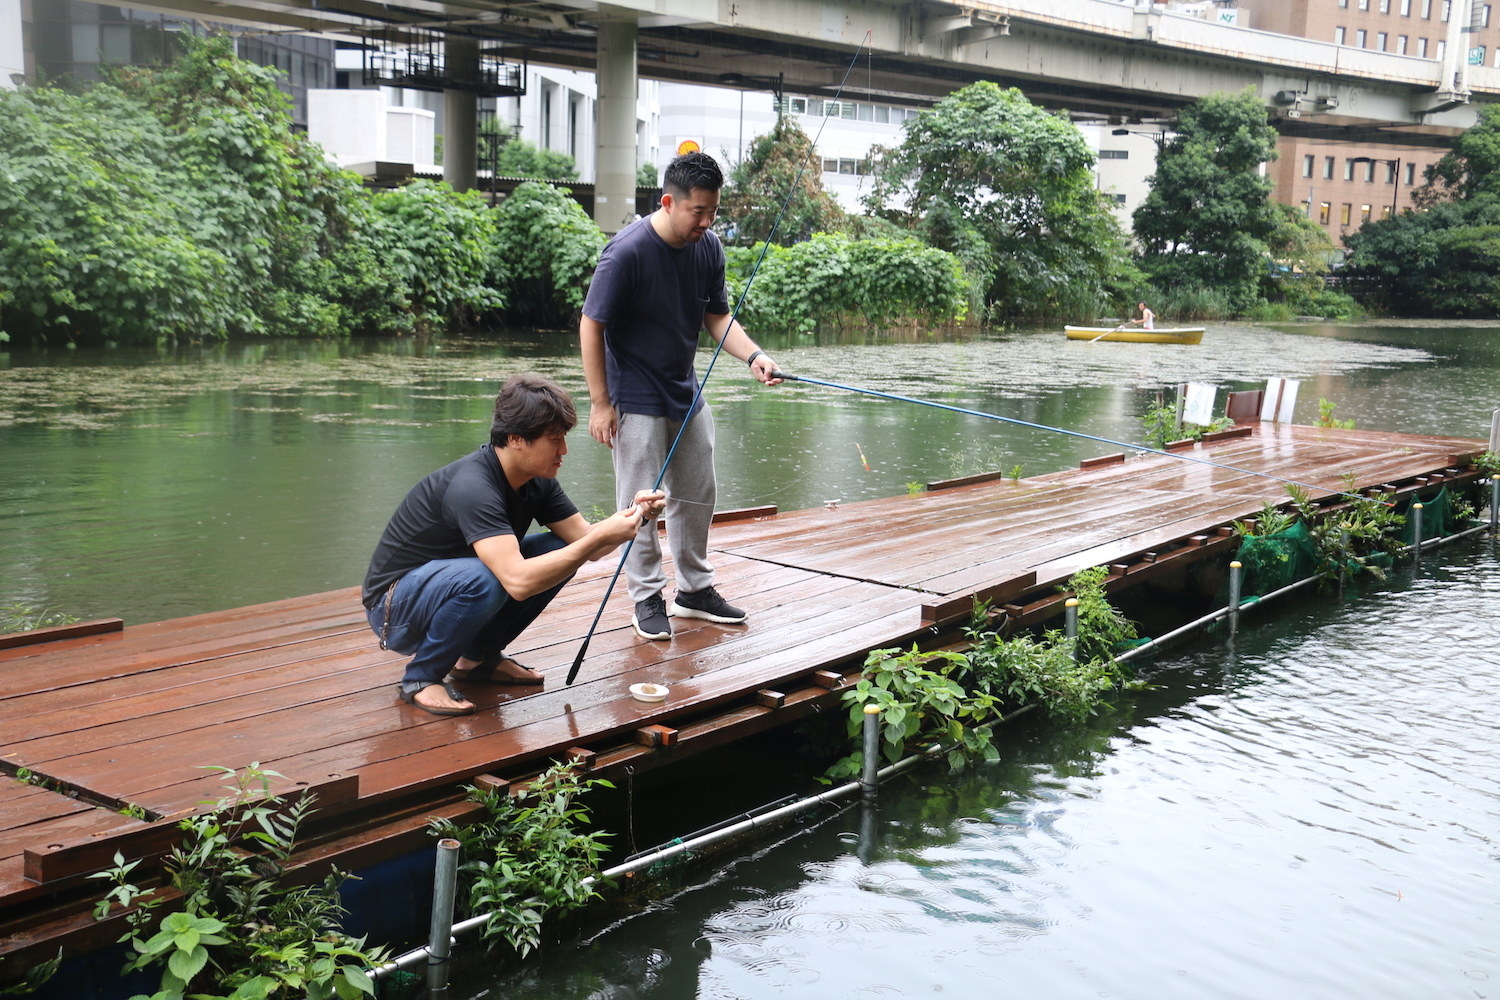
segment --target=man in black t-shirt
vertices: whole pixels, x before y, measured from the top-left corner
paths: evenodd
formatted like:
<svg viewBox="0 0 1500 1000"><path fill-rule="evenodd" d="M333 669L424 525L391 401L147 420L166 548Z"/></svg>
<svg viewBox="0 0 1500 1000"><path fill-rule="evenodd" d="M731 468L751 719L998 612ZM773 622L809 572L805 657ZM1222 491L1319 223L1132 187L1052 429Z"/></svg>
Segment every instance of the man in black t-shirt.
<svg viewBox="0 0 1500 1000"><path fill-rule="evenodd" d="M369 622L384 647L412 656L400 687L401 700L437 715L471 714L475 708L452 684L468 680L507 684L542 684L543 677L504 654L504 650L538 615L584 562L600 558L634 536L642 523L661 515L661 492L640 491L628 507L595 524L588 524L554 478L568 449L564 437L578 422L572 401L556 384L539 377L511 376L496 398L489 444L428 475L410 490L381 535L365 579L362 594ZM533 521L550 530L527 536Z"/></svg>

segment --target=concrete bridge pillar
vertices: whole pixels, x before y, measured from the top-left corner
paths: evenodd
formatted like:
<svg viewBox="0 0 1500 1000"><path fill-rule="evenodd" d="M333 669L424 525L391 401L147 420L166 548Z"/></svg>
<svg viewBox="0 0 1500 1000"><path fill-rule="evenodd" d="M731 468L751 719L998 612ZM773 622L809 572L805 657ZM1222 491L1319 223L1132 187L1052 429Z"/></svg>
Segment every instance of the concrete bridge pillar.
<svg viewBox="0 0 1500 1000"><path fill-rule="evenodd" d="M473 92L450 89L443 91L444 130L443 135L443 179L457 191L466 191L476 187L477 157L477 98ZM444 38L445 73L450 79L478 81L479 77L479 48L477 39L449 35Z"/></svg>
<svg viewBox="0 0 1500 1000"><path fill-rule="evenodd" d="M597 116L594 220L607 235L615 233L631 220L635 215L636 117L638 76L637 51L638 26L634 19L610 19L599 22L597 37Z"/></svg>

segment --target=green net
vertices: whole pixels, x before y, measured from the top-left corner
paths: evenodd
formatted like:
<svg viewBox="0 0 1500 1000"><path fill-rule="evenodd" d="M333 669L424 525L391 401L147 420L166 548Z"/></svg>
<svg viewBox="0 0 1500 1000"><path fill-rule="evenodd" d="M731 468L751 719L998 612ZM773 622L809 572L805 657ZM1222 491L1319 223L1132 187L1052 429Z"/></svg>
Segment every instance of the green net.
<svg viewBox="0 0 1500 1000"><path fill-rule="evenodd" d="M1317 573L1319 562L1317 551L1308 528L1299 520L1286 530L1271 535L1242 537L1236 556L1242 565L1241 588L1241 601L1266 595ZM1222 598L1227 602L1227 586Z"/></svg>
<svg viewBox="0 0 1500 1000"><path fill-rule="evenodd" d="M1461 526L1455 512L1452 498L1448 488L1444 485L1432 499L1419 501L1423 504L1422 515L1422 533L1424 540L1451 534ZM1413 501L1409 499L1399 502L1397 509L1405 519L1405 523L1398 533L1403 543L1410 545L1415 543L1415 520L1412 514Z"/></svg>
<svg viewBox="0 0 1500 1000"><path fill-rule="evenodd" d="M377 981L376 996L379 1000L414 1000L424 988L425 980L423 976L403 969L398 969Z"/></svg>

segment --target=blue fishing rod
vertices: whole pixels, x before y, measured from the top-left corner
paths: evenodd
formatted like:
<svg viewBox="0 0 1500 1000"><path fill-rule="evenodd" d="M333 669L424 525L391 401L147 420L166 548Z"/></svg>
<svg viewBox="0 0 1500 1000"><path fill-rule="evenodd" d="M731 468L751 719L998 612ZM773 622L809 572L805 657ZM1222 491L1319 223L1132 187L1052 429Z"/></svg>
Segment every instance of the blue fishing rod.
<svg viewBox="0 0 1500 1000"><path fill-rule="evenodd" d="M805 160L800 166L781 203L777 214L741 291L735 302L723 335L719 340L695 392L686 417L681 424L654 482L652 491L659 490L689 422L697 411L702 395L762 263L806 169ZM571 685L575 680L615 585L624 567L636 539L632 537L626 544L594 617L567 675L566 684ZM837 102L870 37L868 32L851 60L833 98ZM829 117L826 112L811 143L815 148Z"/></svg>
<svg viewBox="0 0 1500 1000"><path fill-rule="evenodd" d="M1193 455L1153 448L1144 445L1116 440L1083 432L1036 423L977 410L865 388L856 387L810 377L794 375L778 370L772 376L788 382L798 382L878 397L894 401L916 404L1034 429L1058 433L1134 450L1206 465L1215 468L1268 479L1308 490L1324 490L1329 489L1259 471L1216 462ZM1332 494L1356 500L1377 502L1385 506L1395 506L1391 503L1339 490L1332 490Z"/></svg>

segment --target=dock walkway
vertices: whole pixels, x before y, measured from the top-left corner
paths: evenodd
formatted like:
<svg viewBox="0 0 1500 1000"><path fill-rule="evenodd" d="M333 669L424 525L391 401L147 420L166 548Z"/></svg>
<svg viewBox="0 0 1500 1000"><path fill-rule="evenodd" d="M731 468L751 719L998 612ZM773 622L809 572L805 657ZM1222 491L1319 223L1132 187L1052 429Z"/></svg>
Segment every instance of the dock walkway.
<svg viewBox="0 0 1500 1000"><path fill-rule="evenodd" d="M356 588L144 625L101 624L0 638L0 957L113 941L119 930L95 928L85 901L98 890L83 877L108 865L114 853L151 858L173 841L174 821L220 795L224 779L204 766L269 768L286 776L280 788L318 791L318 824L304 860L354 868L426 845L429 816L465 817L464 783L522 779L563 755L587 760L604 774L625 762L644 767L795 719L830 701L872 648L956 639L976 597L1006 608L1019 623L1055 611L1057 584L1089 565L1110 565L1116 588L1229 549L1231 524L1287 497L1276 477L1314 485L1314 499L1352 488L1428 494L1441 482L1462 483L1478 477L1470 462L1484 445L1461 439L1265 424L1238 428L1183 453L1260 473L1256 475L1160 455L1109 456L1069 471L1020 480L980 477L924 493L788 513L758 512L717 525L711 538L721 589L751 611L746 627L677 620L671 642L643 642L632 631L623 586L613 596L574 686L563 682L615 567L613 557L587 567L510 652L548 676L544 690L470 685L477 715L443 719L397 702L402 656L380 650L365 623ZM651 705L631 699L628 685L647 681L670 686L668 700Z"/></svg>

